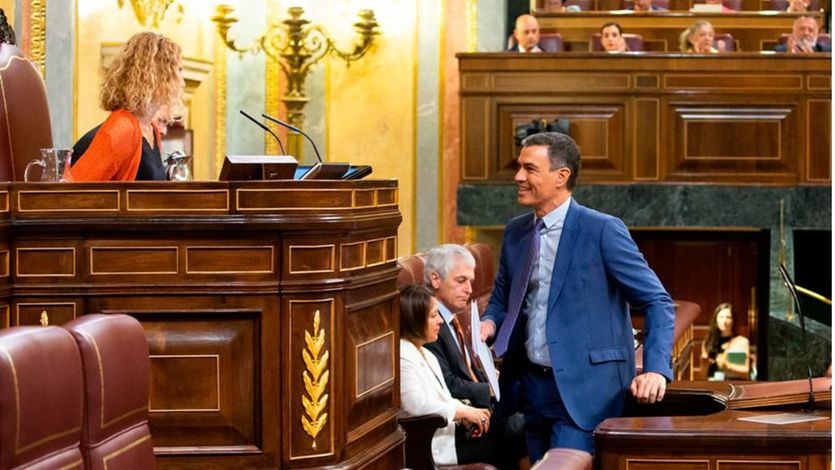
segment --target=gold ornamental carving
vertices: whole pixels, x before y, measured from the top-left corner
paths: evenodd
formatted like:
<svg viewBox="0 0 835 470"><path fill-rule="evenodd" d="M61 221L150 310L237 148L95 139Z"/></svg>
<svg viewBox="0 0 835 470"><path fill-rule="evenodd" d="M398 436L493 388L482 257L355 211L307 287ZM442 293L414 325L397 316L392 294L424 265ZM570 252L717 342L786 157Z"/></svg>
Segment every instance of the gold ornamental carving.
<svg viewBox="0 0 835 470"><path fill-rule="evenodd" d="M29 49L28 54L31 60L37 64L42 76L45 77L45 61L46 49L45 45L46 33L46 0L32 0L30 5L29 16Z"/></svg>
<svg viewBox="0 0 835 470"><path fill-rule="evenodd" d="M327 369L329 356L329 352L324 350L325 340L325 330L320 328L320 310L315 311L313 321L313 332L305 331L305 348L301 351L306 370L302 373L306 393L302 395L302 402L304 413L301 418L301 423L304 430L313 440L311 448L316 449L316 438L327 422L328 414L324 412L327 406L329 395L325 393L329 379L329 373Z"/></svg>
<svg viewBox="0 0 835 470"><path fill-rule="evenodd" d="M40 315L39 322L41 326L48 326L49 324L49 318L46 310L43 310Z"/></svg>
<svg viewBox="0 0 835 470"><path fill-rule="evenodd" d="M131 5L135 15L140 24L147 26L159 27L159 23L163 20L169 8L174 5L176 10L179 15L178 22L184 13L184 8L182 4L174 0L130 0ZM117 0L120 9L124 7L125 0Z"/></svg>

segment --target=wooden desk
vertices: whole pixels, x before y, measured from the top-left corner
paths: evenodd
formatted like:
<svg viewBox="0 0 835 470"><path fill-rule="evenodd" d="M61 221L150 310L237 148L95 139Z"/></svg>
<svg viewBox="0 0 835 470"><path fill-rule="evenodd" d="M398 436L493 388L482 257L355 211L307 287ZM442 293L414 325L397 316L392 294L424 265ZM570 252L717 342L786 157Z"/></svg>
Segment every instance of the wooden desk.
<svg viewBox="0 0 835 470"><path fill-rule="evenodd" d="M609 470L643 470L654 469L677 470L729 470L733 469L806 470L828 469L831 458L831 410L816 411L815 415L826 418L822 420L786 425L771 425L740 421L739 418L779 413L775 411L724 411L708 416L686 416L606 419L595 431L597 468Z"/></svg>
<svg viewBox="0 0 835 470"><path fill-rule="evenodd" d="M585 53L557 54L459 53L461 128L462 182L511 182L516 169L515 130L536 120L568 119L570 134L582 149L583 160L580 184L611 182L699 182L745 184L830 184L831 54L797 56L751 53L702 56L678 54L625 54Z"/></svg>
<svg viewBox="0 0 835 470"><path fill-rule="evenodd" d="M138 318L146 329L151 355L150 423L159 468L399 468L403 462L403 434L395 422L399 407L399 337L396 281L397 229L401 219L397 204L397 183L392 181L324 182L275 182L241 183L1 183L0 192L0 325L60 324L88 312L123 312ZM322 404L321 411L302 405L306 398ZM322 425L305 430L303 420L313 418ZM323 390L304 385L309 375ZM319 359L321 367L303 358Z"/></svg>
<svg viewBox="0 0 835 470"><path fill-rule="evenodd" d="M713 26L717 33L731 33L737 44L737 51L752 51L772 50L781 34L791 32L793 22L800 15L795 13L775 12L703 13L675 12L649 13L632 13L618 14L605 11L593 11L578 13L536 13L543 32L560 32L567 51L585 52L589 50L588 43L592 34L599 32L601 26L608 22L617 22L622 26L625 33L642 34L646 51L658 51L679 52L679 34L697 20L708 20ZM812 14L822 25L822 15L817 12Z"/></svg>

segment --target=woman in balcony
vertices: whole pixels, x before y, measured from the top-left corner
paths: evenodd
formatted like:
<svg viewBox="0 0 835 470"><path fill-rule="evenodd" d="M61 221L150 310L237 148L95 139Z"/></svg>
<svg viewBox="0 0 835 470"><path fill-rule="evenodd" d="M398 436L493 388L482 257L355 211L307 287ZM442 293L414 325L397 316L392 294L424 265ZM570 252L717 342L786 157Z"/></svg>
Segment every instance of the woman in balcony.
<svg viewBox="0 0 835 470"><path fill-rule="evenodd" d="M720 52L719 50L713 47L713 43L715 35L714 29L711 23L705 20L698 20L680 34L680 50L683 52L704 54Z"/></svg>
<svg viewBox="0 0 835 470"><path fill-rule="evenodd" d="M74 146L74 157L71 172L73 181L110 181L165 180L165 171L160 152L160 130L157 123L162 119L166 121L182 107L184 86L181 61L181 49L176 43L160 34L149 32L142 32L131 37L106 71L100 95L100 106L111 113L104 123L84 135Z"/></svg>
<svg viewBox="0 0 835 470"><path fill-rule="evenodd" d="M484 436L489 432L490 411L469 406L453 398L446 385L437 358L422 345L437 340L442 322L435 299L426 287L418 285L409 285L401 288L400 307L400 334L401 406L405 412L412 416L431 414L438 414L446 418L447 426L436 431L432 440L432 454L436 465L472 463L479 461L491 461L497 444ZM459 458L459 454L471 456L472 460ZM464 446L469 447L462 452Z"/></svg>

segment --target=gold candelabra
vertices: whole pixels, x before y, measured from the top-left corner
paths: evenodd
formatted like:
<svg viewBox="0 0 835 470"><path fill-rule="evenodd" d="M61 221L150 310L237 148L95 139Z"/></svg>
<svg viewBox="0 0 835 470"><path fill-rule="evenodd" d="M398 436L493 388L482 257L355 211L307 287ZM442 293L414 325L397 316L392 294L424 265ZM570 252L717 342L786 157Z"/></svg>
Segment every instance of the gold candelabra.
<svg viewBox="0 0 835 470"><path fill-rule="evenodd" d="M226 5L217 5L216 14L212 19L217 25L218 31L226 47L241 54L265 52L269 59L278 63L287 80L286 91L281 101L285 104L289 123L298 128L303 129L304 115L303 110L309 99L305 92L305 82L312 66L331 53L344 60L347 65L365 56L378 33L376 19L373 11L365 9L358 12L360 20L353 25L359 37L352 50L346 52L337 48L334 42L319 25L311 25L311 22L303 17L304 11L302 7L288 7L289 17L277 24L268 25L266 32L246 46L238 46L235 38L230 36L230 29L238 20L232 16L233 7ZM291 132L288 138L288 153L301 159L303 142L297 133Z"/></svg>

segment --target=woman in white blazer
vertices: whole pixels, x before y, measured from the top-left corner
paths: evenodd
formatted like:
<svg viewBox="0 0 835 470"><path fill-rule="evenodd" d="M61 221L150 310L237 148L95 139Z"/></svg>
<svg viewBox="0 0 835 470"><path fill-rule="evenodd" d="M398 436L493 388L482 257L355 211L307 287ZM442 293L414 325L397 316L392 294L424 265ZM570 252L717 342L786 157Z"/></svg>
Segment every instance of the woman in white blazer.
<svg viewBox="0 0 835 470"><path fill-rule="evenodd" d="M444 381L440 366L434 355L422 346L437 339L442 321L433 295L425 286L411 285L401 289L400 308L400 333L401 408L410 415L440 414L447 419L447 426L436 431L432 441L432 452L435 463L439 465L467 463L458 461L456 449L456 422L470 429L471 436L478 438L488 432L490 420L490 411L468 406L452 397Z"/></svg>

